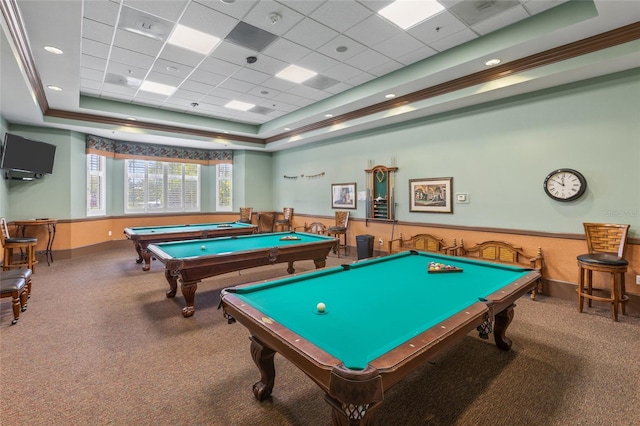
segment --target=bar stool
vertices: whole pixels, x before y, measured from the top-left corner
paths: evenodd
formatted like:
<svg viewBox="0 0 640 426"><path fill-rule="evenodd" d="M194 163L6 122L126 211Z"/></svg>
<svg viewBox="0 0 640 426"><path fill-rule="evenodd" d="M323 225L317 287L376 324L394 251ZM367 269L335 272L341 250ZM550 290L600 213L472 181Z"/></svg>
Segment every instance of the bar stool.
<svg viewBox="0 0 640 426"><path fill-rule="evenodd" d="M10 270L14 268L27 268L35 272L35 266L38 262L35 256L36 246L38 241L37 238L23 237L10 237L6 220L5 218L0 218L0 233L2 237L2 244L4 248L4 255L3 270ZM15 260L14 255L19 249L20 255L19 260Z"/></svg>
<svg viewBox="0 0 640 426"><path fill-rule="evenodd" d="M348 246L347 241L347 234L349 215L349 211L335 211L335 225L329 227L327 233L331 236L338 238L338 242L334 248L334 253L337 253L338 257L340 257L340 250L343 249L346 257L347 255ZM344 241L341 241L341 235Z"/></svg>
<svg viewBox="0 0 640 426"><path fill-rule="evenodd" d="M611 303L613 321L618 321L618 309L620 305L623 316L626 314L625 305L629 298L625 293L625 273L627 272L628 262L624 257L628 232L630 225L598 223L583 223L589 253L577 256L577 261L579 268L579 278L577 291L578 295L578 306L579 312L583 312L583 300L588 299L588 306L592 307L592 300ZM602 296L593 294L592 276L594 271L611 274L610 288L600 290L609 293Z"/></svg>
<svg viewBox="0 0 640 426"><path fill-rule="evenodd" d="M251 207L241 207L240 210L240 218L237 222L244 223L251 223L252 221L253 208Z"/></svg>

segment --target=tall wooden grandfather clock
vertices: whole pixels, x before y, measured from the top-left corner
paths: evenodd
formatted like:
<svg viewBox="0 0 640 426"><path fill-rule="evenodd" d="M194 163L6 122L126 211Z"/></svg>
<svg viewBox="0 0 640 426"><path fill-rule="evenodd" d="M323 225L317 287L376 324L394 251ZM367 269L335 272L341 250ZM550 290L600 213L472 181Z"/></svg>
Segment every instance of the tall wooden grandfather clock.
<svg viewBox="0 0 640 426"><path fill-rule="evenodd" d="M366 213L367 219L386 220L395 220L395 201L394 197L395 181L395 174L398 169L397 167L389 167L381 165L377 165L365 170L367 174L367 211Z"/></svg>

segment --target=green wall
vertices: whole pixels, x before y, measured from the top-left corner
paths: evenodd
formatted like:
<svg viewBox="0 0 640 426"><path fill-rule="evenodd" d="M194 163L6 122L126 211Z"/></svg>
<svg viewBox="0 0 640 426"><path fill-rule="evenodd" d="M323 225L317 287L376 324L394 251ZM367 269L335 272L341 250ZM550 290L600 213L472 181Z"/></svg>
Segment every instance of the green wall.
<svg viewBox="0 0 640 426"><path fill-rule="evenodd" d="M0 173L2 173L2 176L0 176L0 217L6 217L7 215L8 193L9 185L9 181L4 179L4 171L0 170ZM1 110L0 113L0 143L4 144L4 138L7 131L7 123L5 119L1 115Z"/></svg>
<svg viewBox="0 0 640 426"><path fill-rule="evenodd" d="M632 235L640 235L640 78L640 69L630 71L450 113L276 153L273 160L273 193L275 206L293 205L301 213L333 214L329 195L331 183L356 182L358 191L365 190L368 162L390 166L393 158L398 169L396 183L397 220L404 221L482 227L508 228L561 233L583 233L582 223L587 221L630 223ZM409 178L453 177L453 193L469 193L470 204L453 204L453 214L409 212ZM555 168L571 167L583 173L588 181L587 194L573 202L556 202L545 196L542 185L545 176ZM287 180L282 175L311 175L325 171L323 178ZM352 217L365 218L365 203L359 200Z"/></svg>
<svg viewBox="0 0 640 426"><path fill-rule="evenodd" d="M397 218L402 221L481 227L508 228L557 233L583 233L582 221L631 223L631 236L640 234L640 68L621 73L397 125L275 153L234 151L234 211L241 206L252 206L256 210L269 210L292 206L301 214L333 215L330 198L330 184L356 182L358 191L366 190L366 169L369 163L397 166L396 185ZM57 145L56 160L53 175L29 182L3 180L0 186L0 213L10 220L39 217L70 219L85 217L85 168L84 135L69 131L8 124L2 119L0 129ZM453 214L409 213L409 178L453 177L453 193L469 193L470 204L453 204ZM588 179L588 192L579 200L566 203L550 200L541 188L544 177L553 170L562 167L575 168ZM108 159L107 215L122 215L124 211L124 161ZM214 211L215 201L213 167L202 167L202 211ZM359 199L352 217L365 218L365 203ZM298 178L285 180L284 175Z"/></svg>

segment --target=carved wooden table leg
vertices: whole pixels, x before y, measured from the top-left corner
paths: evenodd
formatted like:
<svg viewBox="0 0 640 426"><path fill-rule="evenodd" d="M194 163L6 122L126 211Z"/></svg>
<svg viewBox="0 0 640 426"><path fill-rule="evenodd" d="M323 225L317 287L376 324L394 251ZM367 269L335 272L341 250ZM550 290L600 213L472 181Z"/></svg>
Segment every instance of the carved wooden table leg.
<svg viewBox="0 0 640 426"><path fill-rule="evenodd" d="M499 313L495 316L494 335L496 344L499 348L505 351L511 349L512 341L506 335L506 330L513 319L514 315L514 309L516 305L512 304Z"/></svg>
<svg viewBox="0 0 640 426"><path fill-rule="evenodd" d="M332 419L334 425L349 426L356 425L371 426L375 424L375 411L380 405L384 398L381 378L377 370L369 366L356 374L340 365L332 370L329 391L324 400L332 406Z"/></svg>
<svg viewBox="0 0 640 426"><path fill-rule="evenodd" d="M251 335L251 346L250 348L252 357L261 374L261 379L253 385L254 396L260 401L262 401L271 395L275 381L275 375L274 356L276 352L270 348L266 346L255 337Z"/></svg>
<svg viewBox="0 0 640 426"><path fill-rule="evenodd" d="M324 268L326 265L326 258L318 258L313 260L314 262L315 268L318 269Z"/></svg>
<svg viewBox="0 0 640 426"><path fill-rule="evenodd" d="M289 274L293 274L295 272L294 265L293 267L294 262L293 261L289 261L291 262L288 262L288 266L287 271Z"/></svg>
<svg viewBox="0 0 640 426"><path fill-rule="evenodd" d="M170 298L175 296L177 292L177 280L179 275L179 271L165 269L165 277L170 287L170 288L166 293L166 297Z"/></svg>
<svg viewBox="0 0 640 426"><path fill-rule="evenodd" d="M197 289L197 285L199 281L185 283L181 281L181 291L185 299L186 306L182 309L182 313L184 317L189 317L194 315L195 311L194 305L195 293Z"/></svg>

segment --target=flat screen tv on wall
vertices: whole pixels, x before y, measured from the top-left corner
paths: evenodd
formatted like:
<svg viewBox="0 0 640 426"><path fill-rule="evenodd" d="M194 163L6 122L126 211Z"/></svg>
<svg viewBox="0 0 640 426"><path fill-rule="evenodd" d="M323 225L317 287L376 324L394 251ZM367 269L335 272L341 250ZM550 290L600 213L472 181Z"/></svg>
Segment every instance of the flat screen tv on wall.
<svg viewBox="0 0 640 426"><path fill-rule="evenodd" d="M14 134L6 133L4 144L2 151L2 157L0 161L0 168L5 170L32 173L38 177L45 174L52 174L56 150L56 146L51 144L32 140Z"/></svg>

